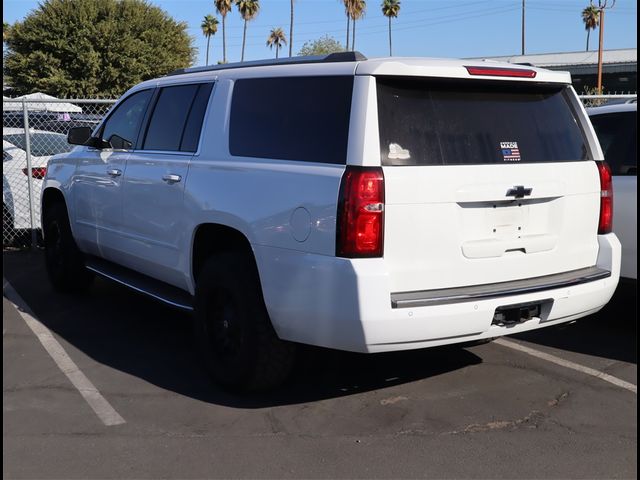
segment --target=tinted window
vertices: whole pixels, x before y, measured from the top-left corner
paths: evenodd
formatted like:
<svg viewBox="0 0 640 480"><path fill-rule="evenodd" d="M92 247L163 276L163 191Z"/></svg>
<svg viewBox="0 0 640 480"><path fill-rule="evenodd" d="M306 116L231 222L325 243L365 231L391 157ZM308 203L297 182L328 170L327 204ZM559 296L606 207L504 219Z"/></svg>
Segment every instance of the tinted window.
<svg viewBox="0 0 640 480"><path fill-rule="evenodd" d="M611 168L613 175L637 175L637 112L618 112L616 113L603 114L591 116L591 120L597 135L604 154L605 159Z"/></svg>
<svg viewBox="0 0 640 480"><path fill-rule="evenodd" d="M186 122L199 86L192 84L162 88L149 123L143 147L143 149L176 151L180 150L180 145Z"/></svg>
<svg viewBox="0 0 640 480"><path fill-rule="evenodd" d="M342 164L346 163L346 154L353 82L353 77L309 77L246 79L235 81L230 122L230 151L232 155L241 156Z"/></svg>
<svg viewBox="0 0 640 480"><path fill-rule="evenodd" d="M568 102L566 86L548 87L474 81L445 82L433 80L379 77L377 81L379 124L382 165L442 165L576 161L588 159L589 155L584 135Z"/></svg>
<svg viewBox="0 0 640 480"><path fill-rule="evenodd" d="M65 136L61 134L51 133L39 133L38 132L30 134L30 146L31 154L35 156L49 156L70 151L73 146L68 144ZM3 139L11 143L22 150L26 150L25 139L25 134L10 134L3 135Z"/></svg>
<svg viewBox="0 0 640 480"><path fill-rule="evenodd" d="M204 116L213 84L202 84L199 88L192 106L183 134L180 150L191 152L196 152L200 135Z"/></svg>
<svg viewBox="0 0 640 480"><path fill-rule="evenodd" d="M102 138L110 142L115 149L126 149L130 148L136 143L137 137L146 109L147 105L152 94L152 90L144 90L133 94L123 101L113 112L106 121L102 131Z"/></svg>

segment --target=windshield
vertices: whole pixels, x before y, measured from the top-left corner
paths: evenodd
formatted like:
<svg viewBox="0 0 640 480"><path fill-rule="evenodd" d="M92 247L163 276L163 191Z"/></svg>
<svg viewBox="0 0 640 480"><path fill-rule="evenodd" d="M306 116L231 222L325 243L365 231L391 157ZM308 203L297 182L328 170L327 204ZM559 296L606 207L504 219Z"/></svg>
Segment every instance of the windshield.
<svg viewBox="0 0 640 480"><path fill-rule="evenodd" d="M71 150L72 146L67 143L66 136L60 134L50 133L39 133L38 132L30 134L30 142L31 154L34 156L51 156L55 154L67 152ZM26 150L25 141L25 135L21 133L19 134L9 134L3 135L3 140L7 141L11 143L22 150Z"/></svg>
<svg viewBox="0 0 640 480"><path fill-rule="evenodd" d="M377 77L377 86L380 142L382 165L459 165L577 161L589 159L590 154L583 132L569 103L567 87L562 85L545 86L499 82L460 81L397 77Z"/></svg>

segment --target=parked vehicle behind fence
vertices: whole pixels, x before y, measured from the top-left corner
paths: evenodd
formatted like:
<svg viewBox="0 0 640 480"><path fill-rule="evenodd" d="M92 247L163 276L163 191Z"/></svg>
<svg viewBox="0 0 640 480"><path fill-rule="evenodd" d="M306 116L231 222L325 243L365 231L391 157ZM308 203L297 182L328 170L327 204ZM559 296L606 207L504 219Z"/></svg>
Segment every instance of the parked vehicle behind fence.
<svg viewBox="0 0 640 480"><path fill-rule="evenodd" d="M124 284L175 307L194 312L197 345L214 380L231 388L260 389L280 384L290 371L298 343L369 353L411 349L482 340L568 322L597 311L609 301L618 283L621 246L612 231L611 175L591 125L567 73L493 62L402 58L368 60L355 52L189 69L137 85L124 95L98 129L72 128L68 141L81 147L53 159L47 173L42 200L46 266L53 285L62 292L88 288L94 273Z"/></svg>
<svg viewBox="0 0 640 480"><path fill-rule="evenodd" d="M637 280L637 102L628 101L623 104L609 105L587 109L604 154L604 158L611 167L613 177L614 205L614 230L622 245L621 277Z"/></svg>
<svg viewBox="0 0 640 480"><path fill-rule="evenodd" d="M48 162L52 155L69 151L73 147L67 143L66 135L40 130L30 130L29 134L30 138L32 190L33 199L31 203L29 196L25 130L21 128L3 128L3 244L8 244L22 236L33 228L40 229L40 196ZM32 219L30 208L32 202L34 206L34 214Z"/></svg>

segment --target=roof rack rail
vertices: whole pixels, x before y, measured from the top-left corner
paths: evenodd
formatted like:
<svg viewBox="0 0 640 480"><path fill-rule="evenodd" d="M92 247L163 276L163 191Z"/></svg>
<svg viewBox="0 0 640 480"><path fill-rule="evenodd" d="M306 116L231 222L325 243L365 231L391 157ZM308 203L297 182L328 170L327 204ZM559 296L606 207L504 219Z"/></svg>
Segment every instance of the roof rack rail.
<svg viewBox="0 0 640 480"><path fill-rule="evenodd" d="M324 55L291 57L280 59L274 59L251 61L187 68L179 69L169 73L165 76L181 75L184 74L242 68L261 66L274 66L300 64L319 63L348 62L363 61L368 59L361 53L354 50L349 52L340 52Z"/></svg>

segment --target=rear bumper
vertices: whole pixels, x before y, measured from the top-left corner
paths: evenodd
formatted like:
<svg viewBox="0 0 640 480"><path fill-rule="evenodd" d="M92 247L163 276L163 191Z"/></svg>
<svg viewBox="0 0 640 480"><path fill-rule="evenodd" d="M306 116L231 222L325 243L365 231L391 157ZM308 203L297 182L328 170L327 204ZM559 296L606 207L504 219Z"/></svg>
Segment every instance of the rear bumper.
<svg viewBox="0 0 640 480"><path fill-rule="evenodd" d="M617 285L620 273L620 243L614 234L598 236L599 252L597 262L590 271L592 275L566 275L566 282L547 283L549 288L510 293L505 290L498 295L441 302L404 304L404 308L399 308L396 300L395 308L383 259L343 259L263 247L255 247L266 305L278 335L286 340L338 349L361 352L378 352L421 348L477 340L522 332L570 321L596 312L609 301ZM499 307L516 304L549 300L539 317L509 327L492 325L495 310ZM428 292L414 292L413 299L428 296ZM413 298L405 292L401 298Z"/></svg>

